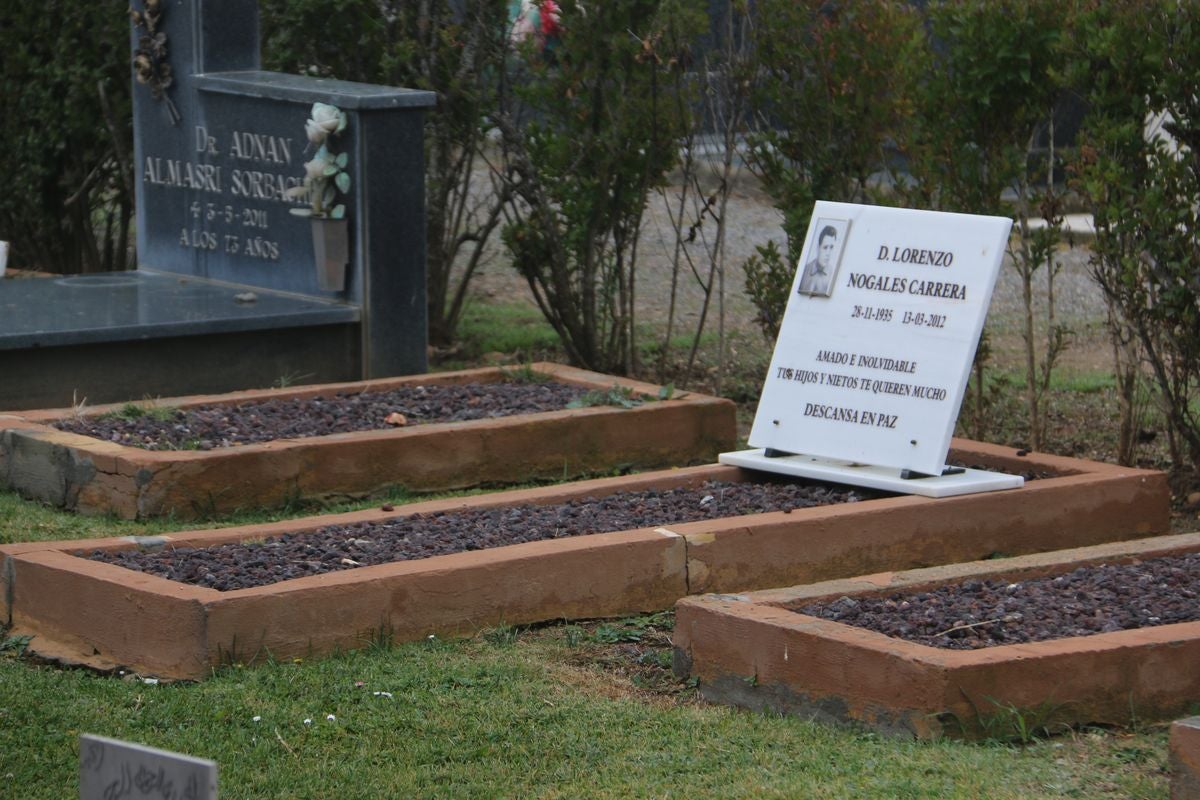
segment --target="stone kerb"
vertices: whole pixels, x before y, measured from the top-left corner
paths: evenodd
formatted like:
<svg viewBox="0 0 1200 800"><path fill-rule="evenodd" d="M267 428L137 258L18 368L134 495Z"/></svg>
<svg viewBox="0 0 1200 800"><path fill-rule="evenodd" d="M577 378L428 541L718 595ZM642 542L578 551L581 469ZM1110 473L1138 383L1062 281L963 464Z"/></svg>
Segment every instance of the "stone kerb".
<svg viewBox="0 0 1200 800"><path fill-rule="evenodd" d="M1174 722L1170 727L1169 746L1171 776L1171 800L1200 800L1200 716L1194 716Z"/></svg>
<svg viewBox="0 0 1200 800"><path fill-rule="evenodd" d="M702 462L733 446L736 434L735 408L730 401L686 392L675 398L630 408L600 406L465 422L442 423L287 440L204 451L148 451L60 431L50 424L74 412L61 408L0 416L0 486L13 488L27 496L87 514L113 513L128 519L170 514L185 518L251 507L271 507L299 499L365 495L398 485L418 492L536 479L572 477L631 465L646 468ZM157 400L157 406L185 408L211 404L228 405L283 397L298 398L419 385L503 381L503 369L487 368L383 380ZM638 395L657 397L661 387L549 363L538 363L532 371L558 381L603 392L618 384ZM103 413L119 407L97 406L86 413Z"/></svg>
<svg viewBox="0 0 1200 800"><path fill-rule="evenodd" d="M967 651L937 649L791 611L784 605L924 590L973 578L1016 581L1068 572L1084 564L1124 562L1200 550L1200 533L1138 540L997 560L871 575L737 595L705 595L683 599L677 605L675 668L679 674L697 678L703 694L713 701L846 723L863 724L886 733L929 739L944 735L972 737L1015 735L1018 717L1051 727L1075 724L1121 724L1172 717L1200 701L1200 676L1193 667L1200 656L1200 623L1187 623Z"/></svg>
<svg viewBox="0 0 1200 800"><path fill-rule="evenodd" d="M0 616L16 635L32 635L31 651L67 661L102 666L118 663L167 676L200 678L228 658L307 656L362 645L383 633L402 640L432 634L468 633L491 625L616 615L666 608L680 598L700 591L737 592L756 586L835 578L983 558L993 554L1038 551L1164 531L1168 526L1168 493L1164 475L1068 459L1074 474L1046 477L1002 494L1010 510L1029 505L1077 509L1068 515L1035 514L1022 522L1019 536L1007 516L997 515L988 494L945 498L881 498L840 505L538 542L356 569L224 593L179 584L79 558L70 553L112 548L202 546L264 538L321 527L461 508L555 502L616 492L762 478L734 467L704 466L415 504L392 511L374 510L226 529L177 533L140 541L113 539L0 546ZM1000 448L960 442L957 457L1005 459ZM1047 470L1035 454L1018 459L1027 469ZM1127 508L1103 501L1117 495ZM155 630L139 635L144 624Z"/></svg>

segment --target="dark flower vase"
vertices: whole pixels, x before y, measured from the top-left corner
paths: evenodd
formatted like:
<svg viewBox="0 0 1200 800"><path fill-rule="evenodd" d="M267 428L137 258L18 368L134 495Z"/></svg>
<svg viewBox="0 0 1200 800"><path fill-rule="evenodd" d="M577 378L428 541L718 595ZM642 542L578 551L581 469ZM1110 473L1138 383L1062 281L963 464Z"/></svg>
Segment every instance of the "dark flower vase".
<svg viewBox="0 0 1200 800"><path fill-rule="evenodd" d="M315 218L311 218L314 253L318 285L321 290L338 292L345 291L346 269L349 260L348 219Z"/></svg>

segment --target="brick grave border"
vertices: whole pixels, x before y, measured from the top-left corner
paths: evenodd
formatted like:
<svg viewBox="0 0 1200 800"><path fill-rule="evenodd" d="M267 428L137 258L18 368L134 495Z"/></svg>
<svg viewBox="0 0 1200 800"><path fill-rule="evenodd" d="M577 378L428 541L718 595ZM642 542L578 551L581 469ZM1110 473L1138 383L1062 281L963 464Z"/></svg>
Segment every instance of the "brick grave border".
<svg viewBox="0 0 1200 800"><path fill-rule="evenodd" d="M791 611L785 605L921 591L970 579L1001 579L1013 582L1066 573L1084 564L1131 563L1157 556L1200 551L1200 533L1147 538L1016 557L897 572L887 572L743 594L712 594L682 599L676 606L674 666L677 674L694 677L708 700L843 723L862 724L884 733L928 739L944 736L975 738L1018 736L1042 727L1054 731L1081 724L1122 725L1175 718L1200 702L1200 621L974 650L948 650L900 640L880 633Z"/></svg>
<svg viewBox="0 0 1200 800"><path fill-rule="evenodd" d="M706 480L751 480L757 475L736 467L712 465L412 504L392 511L374 510L163 536L24 543L0 547L0 622L10 626L9 635L31 635L30 650L47 658L102 668L125 667L166 677L202 679L223 662L307 656L363 646L382 635L401 641L436 635L469 634L487 626L622 615L667 608L688 594L745 590L981 558L997 553L1028 553L1159 533L1169 528L1169 492L1164 474L1039 454L1017 457L1011 449L956 439L951 457L1008 470L1038 469L1055 474L1013 490L938 499L907 496L537 542L353 569L228 592L187 585L71 555L80 551L145 547L199 546L258 539L335 524L380 520L414 513L522 503L545 504L621 491L696 485Z"/></svg>
<svg viewBox="0 0 1200 800"><path fill-rule="evenodd" d="M1171 774L1171 800L1200 800L1200 716L1193 716L1188 718L1175 721L1171 726L1169 736L1169 759Z"/></svg>
<svg viewBox="0 0 1200 800"><path fill-rule="evenodd" d="M152 451L61 431L49 424L73 413L71 408L0 413L0 488L14 489L24 496L87 514L113 514L127 519L169 515L183 518L211 516L249 508L276 507L300 500L363 496L396 486L420 492L543 479L559 480L621 468L650 468L703 463L736 445L735 405L729 400L688 392L664 401L649 401L637 407L598 406L486 419L288 439L201 451ZM389 379L154 400L154 406L184 408L214 404L227 405L278 398L295 398L421 385L446 385L504 380L504 368L494 367ZM551 363L535 363L530 369L559 382L606 391L616 385L655 399L662 387ZM86 408L86 415L118 410L122 403Z"/></svg>

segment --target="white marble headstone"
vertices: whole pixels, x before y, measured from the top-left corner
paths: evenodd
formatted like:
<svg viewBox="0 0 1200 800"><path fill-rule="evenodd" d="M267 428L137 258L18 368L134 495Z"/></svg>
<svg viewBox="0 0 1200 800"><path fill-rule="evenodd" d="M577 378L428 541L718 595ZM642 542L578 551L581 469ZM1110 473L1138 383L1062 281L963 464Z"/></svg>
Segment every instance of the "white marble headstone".
<svg viewBox="0 0 1200 800"><path fill-rule="evenodd" d="M973 359L1011 228L1010 219L827 202L817 202L749 439L752 447L934 475L942 472Z"/></svg>

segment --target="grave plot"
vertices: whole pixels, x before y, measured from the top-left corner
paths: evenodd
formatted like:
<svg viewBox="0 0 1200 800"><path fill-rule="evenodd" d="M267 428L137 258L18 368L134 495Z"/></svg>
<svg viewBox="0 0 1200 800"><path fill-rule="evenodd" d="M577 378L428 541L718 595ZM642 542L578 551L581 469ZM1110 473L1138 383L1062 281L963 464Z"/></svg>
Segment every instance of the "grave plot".
<svg viewBox="0 0 1200 800"><path fill-rule="evenodd" d="M1167 531L1169 496L1164 474L1038 454L1019 456L1011 449L957 440L949 454L951 462L1024 474L1029 480L1018 489L935 499L853 490L858 501L803 507L786 498L763 512L745 505L728 511L726 489L706 482L795 484L799 481L729 466L711 465L345 514L159 537L17 544L0 548L0 619L11 626L10 635L30 635L33 653L101 668L119 666L164 676L201 679L222 662L311 656L387 638L402 640L467 633L492 625L620 615L667 608L687 594L737 591L1098 543ZM278 567L275 582L219 592L202 573L221 570L222 559L207 552L189 584L93 559L96 554L149 550L173 559L184 549L242 543L250 548L223 560L246 569L276 548L275 539L335 527L334 535ZM401 517L435 518L444 512L490 512L492 521L464 524L466 551L366 566L382 535L373 525L398 523ZM627 511L623 529L565 537L565 517L599 518L587 498L615 498L620 492L660 492L690 487L695 514L667 517L654 497L641 497ZM519 507L572 503L571 512L559 511L519 544L504 544L505 530L518 528ZM334 571L289 578L288 569L309 561L334 561ZM810 499L830 494L825 490L801 492Z"/></svg>
<svg viewBox="0 0 1200 800"><path fill-rule="evenodd" d="M224 513L241 508L278 506L295 500L364 495L394 486L421 491L543 479L563 479L608 470L683 465L707 460L736 440L733 402L690 392L669 396L660 387L543 362L514 372L491 368L362 382L167 399L131 406L98 406L82 413L60 409L0 415L0 486L79 512L137 518L168 514L186 518ZM407 399L390 414L376 402L341 411L338 421L312 405L274 414L287 418L267 426L268 411L247 412L242 420L221 420L220 409L345 396L353 399L391 390L407 390ZM509 410L487 396L486 388L518 379L555 383L559 391L533 392L532 412L496 416ZM99 430L109 441L59 428L90 428L100 416L162 418L165 438L152 438L151 445L169 449L144 449L150 435L126 434L110 425ZM482 384L474 395L422 405L420 392ZM192 427L170 413L203 408L207 428ZM378 429L357 431L345 417L373 415ZM266 432L281 432L286 438L257 442L249 426L261 423ZM485 418L423 423L423 417L455 419L466 414ZM304 415L324 417L307 424ZM308 437L323 430L344 431Z"/></svg>
<svg viewBox="0 0 1200 800"><path fill-rule="evenodd" d="M1195 598L1200 534L1185 534L902 572L890 572L736 595L687 597L677 605L675 667L678 674L697 678L703 695L714 701L833 721L863 724L886 733L928 738L943 736L1018 738L1081 724L1126 724L1174 718L1200 702L1200 619ZM937 605L954 600L953 611Z"/></svg>

